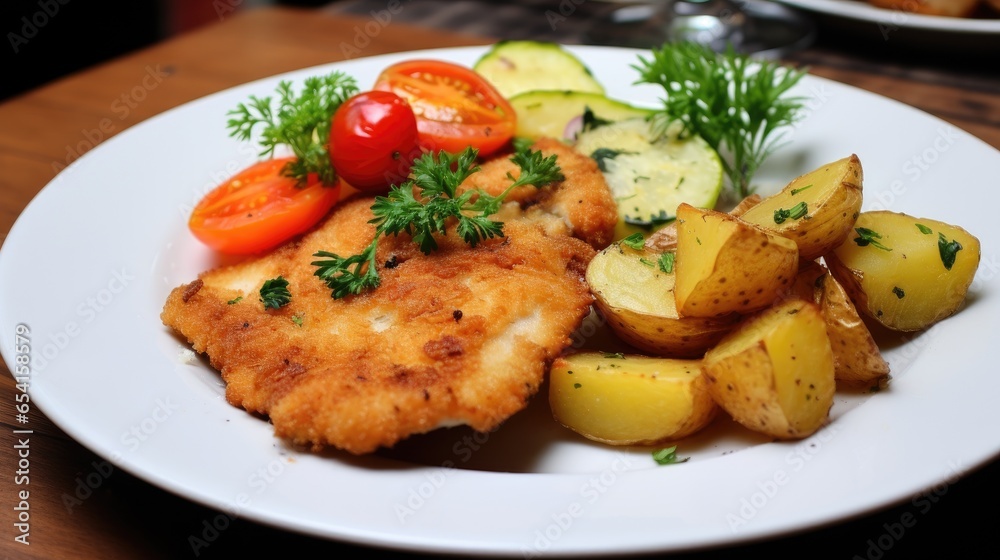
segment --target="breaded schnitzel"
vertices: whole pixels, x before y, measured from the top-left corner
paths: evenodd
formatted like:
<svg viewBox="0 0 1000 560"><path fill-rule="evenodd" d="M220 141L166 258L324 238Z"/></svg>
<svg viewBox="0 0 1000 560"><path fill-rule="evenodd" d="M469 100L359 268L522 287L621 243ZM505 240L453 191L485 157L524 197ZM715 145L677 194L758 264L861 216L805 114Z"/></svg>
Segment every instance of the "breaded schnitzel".
<svg viewBox="0 0 1000 560"><path fill-rule="evenodd" d="M550 362L569 344L570 336L588 312L592 299L583 274L595 252L590 243L609 241L617 216L612 197L592 160L559 145L546 149L557 156L567 180L546 189L523 191L493 219L503 219L505 237L486 241L472 249L453 233L438 237L439 250L424 256L406 234L381 238L378 250L381 286L362 295L333 300L328 287L314 275L313 254L320 249L347 256L361 252L373 238L371 198L360 198L341 204L315 231L268 254L240 264L210 271L171 292L160 318L188 340L196 351L206 353L227 384L228 402L269 416L278 436L319 449L327 444L356 454L367 453L415 434L462 423L487 432L521 409L540 386ZM292 302L281 308L265 310L257 295L263 281L280 275L289 281ZM577 215L588 243L570 236L574 231Z"/></svg>

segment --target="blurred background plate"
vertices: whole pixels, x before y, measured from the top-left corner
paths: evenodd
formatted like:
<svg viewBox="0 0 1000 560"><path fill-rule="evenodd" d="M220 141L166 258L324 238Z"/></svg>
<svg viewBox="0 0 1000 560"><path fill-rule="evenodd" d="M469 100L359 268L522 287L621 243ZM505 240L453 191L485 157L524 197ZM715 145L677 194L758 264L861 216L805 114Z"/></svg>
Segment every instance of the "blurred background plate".
<svg viewBox="0 0 1000 560"><path fill-rule="evenodd" d="M828 32L849 34L860 40L882 42L888 47L908 50L991 53L1000 53L1000 18L987 16L992 15L985 8L982 15L966 18L931 16L912 13L905 10L877 8L861 0L776 0L780 3L802 9L817 16L818 23Z"/></svg>

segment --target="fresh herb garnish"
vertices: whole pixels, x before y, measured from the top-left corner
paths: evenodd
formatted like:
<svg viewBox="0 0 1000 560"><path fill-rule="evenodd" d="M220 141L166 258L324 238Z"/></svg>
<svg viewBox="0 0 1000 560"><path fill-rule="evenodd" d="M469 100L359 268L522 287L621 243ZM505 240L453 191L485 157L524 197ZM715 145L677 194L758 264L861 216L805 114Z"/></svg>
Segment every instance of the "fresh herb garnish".
<svg viewBox="0 0 1000 560"><path fill-rule="evenodd" d="M303 326L303 322L304 318L301 314L296 314L291 317L292 322L296 324L296 325L300 327Z"/></svg>
<svg viewBox="0 0 1000 560"><path fill-rule="evenodd" d="M644 237L642 233L634 233L622 239L620 243L634 250L639 251L643 249L644 245Z"/></svg>
<svg viewBox="0 0 1000 560"><path fill-rule="evenodd" d="M652 52L652 60L639 57L639 64L634 66L640 73L639 83L657 84L664 88L665 95L663 109L654 116L654 122L663 133L675 122L681 122L685 133L701 136L716 152L729 155L722 158L723 168L738 196L742 198L751 193L752 178L763 161L778 147L783 135L774 133L800 119L803 98L786 95L804 75L804 71L784 67L774 62L751 60L748 55L739 54L731 47L724 53L716 53L706 46L682 42L665 44Z"/></svg>
<svg viewBox="0 0 1000 560"><path fill-rule="evenodd" d="M918 223L916 224L915 224L917 228L921 233L926 235L934 233L932 229L924 225Z"/></svg>
<svg viewBox="0 0 1000 560"><path fill-rule="evenodd" d="M296 158L284 168L285 175L295 178L302 186L306 183L308 175L315 173L324 184L331 185L336 182L337 175L330 161L328 146L332 115L344 101L358 92L355 80L341 72L336 71L328 75L306 78L301 92L297 95L293 92L290 81L281 81L277 89L278 97L277 109L272 107L271 98L251 96L248 104L240 103L235 110L230 111L227 126L231 131L231 135L241 140L249 140L254 130L258 125L262 126L260 142L262 149L260 156L273 156L278 145L289 146Z"/></svg>
<svg viewBox="0 0 1000 560"><path fill-rule="evenodd" d="M649 260L643 257L639 259L640 263L650 268L656 268L656 264Z"/></svg>
<svg viewBox="0 0 1000 560"><path fill-rule="evenodd" d="M582 131L584 132L592 130L601 126L604 126L612 123L613 121L597 117L590 108L589 106L585 106L582 118Z"/></svg>
<svg viewBox="0 0 1000 560"><path fill-rule="evenodd" d="M674 266L675 254L671 252L667 252L662 254L658 260L658 264L661 271L667 274L673 273Z"/></svg>
<svg viewBox="0 0 1000 560"><path fill-rule="evenodd" d="M957 252L963 248L961 244L956 239L948 242L943 233L939 233L939 241L938 243L940 255L942 262L947 270L951 270L955 262L957 256Z"/></svg>
<svg viewBox="0 0 1000 560"><path fill-rule="evenodd" d="M610 353L604 352L606 353L602 353L602 357L608 359L625 359L625 357L623 353Z"/></svg>
<svg viewBox="0 0 1000 560"><path fill-rule="evenodd" d="M590 156L597 164L600 171L604 172L608 172L606 160L615 158L623 153L622 151L602 147L595 150Z"/></svg>
<svg viewBox="0 0 1000 560"><path fill-rule="evenodd" d="M790 192L791 195L794 196L814 186L815 185L811 184L804 187L793 189Z"/></svg>
<svg viewBox="0 0 1000 560"><path fill-rule="evenodd" d="M259 291L260 297L260 301L263 302L265 309L270 308L277 309L289 303L291 299L291 294L288 289L289 282L280 275L278 277L271 279L265 281Z"/></svg>
<svg viewBox="0 0 1000 560"><path fill-rule="evenodd" d="M659 465L666 465L683 463L688 461L691 457L678 458L676 454L677 446L673 446L654 451L652 452L652 456L655 462Z"/></svg>
<svg viewBox="0 0 1000 560"><path fill-rule="evenodd" d="M789 219L796 220L802 218L808 213L807 203L803 201L799 203L787 210L779 208L774 211L773 217L775 224L780 224Z"/></svg>
<svg viewBox="0 0 1000 560"><path fill-rule="evenodd" d="M541 187L564 179L554 155L545 158L539 151L518 151L510 159L520 167L520 177L507 176L513 183L497 197L472 188L459 194L457 189L462 182L480 169L476 164L477 149L468 148L456 155L445 152L427 153L416 160L411 167L411 179L391 188L387 196L376 197L372 210L375 218L369 221L377 227L372 242L360 253L346 258L327 251L317 251L313 256L326 258L310 263L318 268L314 273L332 290L331 296L336 299L377 287L380 283L376 260L379 237L407 232L425 255L437 249L435 234L444 235L451 219L457 220L456 233L473 248L485 239L503 236L503 222L492 221L489 217L498 211L505 198L512 189L528 184ZM413 194L416 186L420 194Z"/></svg>
<svg viewBox="0 0 1000 560"><path fill-rule="evenodd" d="M870 245L879 249L887 251L892 251L892 249L884 245L877 240L882 239L882 235L870 229L862 227L858 227L854 229L858 233L859 237L855 238L854 241L858 246L863 247Z"/></svg>
<svg viewBox="0 0 1000 560"><path fill-rule="evenodd" d="M237 296L237 297L227 301L228 306L229 305L233 305L239 303L243 298L242 294L241 296Z"/></svg>

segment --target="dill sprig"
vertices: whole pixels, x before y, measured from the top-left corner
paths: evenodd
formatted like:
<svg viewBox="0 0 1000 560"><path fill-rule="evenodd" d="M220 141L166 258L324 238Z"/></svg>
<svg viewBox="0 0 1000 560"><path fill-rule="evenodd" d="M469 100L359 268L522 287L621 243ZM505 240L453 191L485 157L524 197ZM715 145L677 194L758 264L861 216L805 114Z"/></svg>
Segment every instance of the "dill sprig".
<svg viewBox="0 0 1000 560"><path fill-rule="evenodd" d="M232 115L227 124L232 136L242 140L249 140L258 125L262 127L260 133L261 157L272 157L278 145L287 145L296 157L284 170L285 175L295 178L302 186L306 183L310 174L314 174L326 185L333 185L338 177L330 161L328 145L332 116L340 105L348 98L358 92L355 80L340 71L336 71L328 75L305 78L301 92L297 96L292 90L291 81L281 81L277 89L277 110L272 105L272 98L251 96L248 103L241 103L227 114Z"/></svg>
<svg viewBox="0 0 1000 560"><path fill-rule="evenodd" d="M638 83L658 84L664 88L663 109L653 117L660 131L665 133L672 123L681 122L685 134L699 135L720 154L724 170L738 196L743 198L752 192L751 180L761 164L779 145L783 135L773 133L799 120L804 98L787 96L790 89L804 76L806 72L785 67L771 61L752 61L748 56L736 53L731 46L725 53L717 53L705 46L691 43L668 44L653 50L650 61L640 56L634 68L640 72Z"/></svg>
<svg viewBox="0 0 1000 560"><path fill-rule="evenodd" d="M443 152L424 154L412 164L410 180L391 188L387 195L377 197L371 208L375 218L369 221L377 227L372 241L360 254L345 257L326 251L319 251L312 256L325 258L311 263L319 268L314 272L331 290L331 296L336 299L377 287L380 283L376 259L378 241L383 236L407 233L426 255L438 248L436 234L446 235L449 224L456 220L455 232L473 248L485 239L503 236L503 223L491 220L490 216L498 212L506 196L516 187L531 184L538 188L564 179L554 155L546 158L539 152L528 149L518 150L510 159L522 169L518 178L508 175L513 183L499 195L494 196L477 189L470 189L458 194L458 188L469 176L481 170L476 163L478 152L471 147L458 154Z"/></svg>

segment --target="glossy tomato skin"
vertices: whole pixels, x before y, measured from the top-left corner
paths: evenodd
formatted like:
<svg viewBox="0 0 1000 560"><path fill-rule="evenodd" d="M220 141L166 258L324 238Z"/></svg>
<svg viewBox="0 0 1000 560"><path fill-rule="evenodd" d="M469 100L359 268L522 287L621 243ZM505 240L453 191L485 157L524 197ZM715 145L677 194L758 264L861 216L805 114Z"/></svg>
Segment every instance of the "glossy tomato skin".
<svg viewBox="0 0 1000 560"><path fill-rule="evenodd" d="M256 163L238 173L211 191L199 201L189 220L189 227L195 237L210 247L222 253L244 255L267 251L308 230L327 214L340 197L340 183L327 187L312 175L304 186L298 186L296 180L281 173L291 158L275 158Z"/></svg>
<svg viewBox="0 0 1000 560"><path fill-rule="evenodd" d="M507 144L513 136L516 128L516 113L507 101L487 80L471 69L457 64L436 60L411 60L395 64L385 69L376 81L374 89L393 92L406 100L414 111L423 146L428 149L459 152L470 146L477 148L481 156L490 155Z"/></svg>
<svg viewBox="0 0 1000 560"><path fill-rule="evenodd" d="M402 183L406 178L413 160L420 154L417 124L413 111L404 99L388 91L371 91L358 94L344 102L334 115L331 126L329 150L333 166L344 181L359 190L386 190L390 185Z"/></svg>

